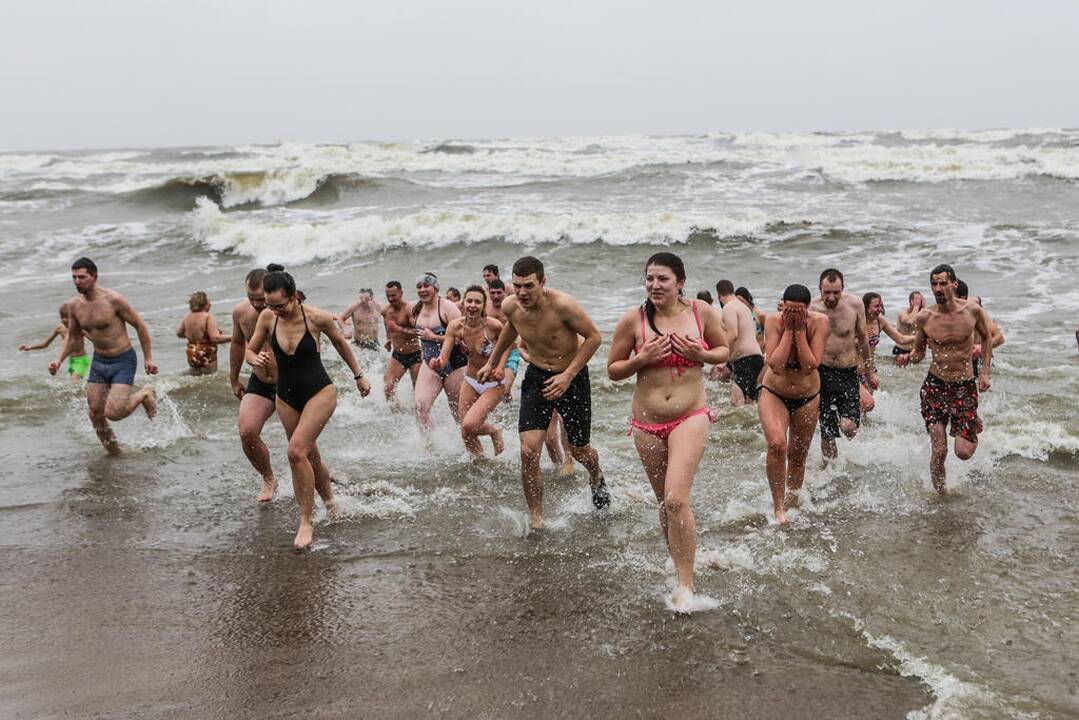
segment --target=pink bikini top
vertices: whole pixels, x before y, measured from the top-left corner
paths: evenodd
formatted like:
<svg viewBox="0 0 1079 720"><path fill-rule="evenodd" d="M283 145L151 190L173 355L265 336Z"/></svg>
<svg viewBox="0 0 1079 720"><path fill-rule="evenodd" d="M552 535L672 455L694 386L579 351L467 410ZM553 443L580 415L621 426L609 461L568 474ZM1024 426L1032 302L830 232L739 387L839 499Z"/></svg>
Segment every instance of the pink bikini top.
<svg viewBox="0 0 1079 720"><path fill-rule="evenodd" d="M683 374L686 368L701 367L702 363L690 360L672 351L660 361L649 366L654 368L669 367L675 369L678 374ZM706 350L710 349L703 335L703 330L695 301L690 301L700 336L700 344ZM640 312L642 331L642 341L647 342L646 314L642 306Z"/></svg>

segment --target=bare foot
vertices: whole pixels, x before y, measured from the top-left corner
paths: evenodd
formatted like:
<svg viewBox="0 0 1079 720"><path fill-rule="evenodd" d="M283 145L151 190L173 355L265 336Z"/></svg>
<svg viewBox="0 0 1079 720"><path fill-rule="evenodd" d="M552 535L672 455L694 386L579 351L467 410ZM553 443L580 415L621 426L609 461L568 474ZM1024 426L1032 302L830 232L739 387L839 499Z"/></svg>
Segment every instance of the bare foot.
<svg viewBox="0 0 1079 720"><path fill-rule="evenodd" d="M325 510L326 508L327 519L331 521L337 521L340 517L340 508L335 498L332 498L324 502Z"/></svg>
<svg viewBox="0 0 1079 720"><path fill-rule="evenodd" d="M576 471L576 466L572 458L568 458L559 466L558 476L563 478L575 475Z"/></svg>
<svg viewBox="0 0 1079 720"><path fill-rule="evenodd" d="M495 456L501 454L505 449L505 445L503 437L503 433L501 429L497 430L491 435L494 449Z"/></svg>
<svg viewBox="0 0 1079 720"><path fill-rule="evenodd" d="M152 387L146 389L147 391L142 401L142 405L149 419L153 420L157 413L157 409L156 392Z"/></svg>
<svg viewBox="0 0 1079 720"><path fill-rule="evenodd" d="M793 490L787 490L784 500L784 504L786 508L795 508L800 507L800 496L799 491Z"/></svg>
<svg viewBox="0 0 1079 720"><path fill-rule="evenodd" d="M530 514L530 528L533 530L538 530L543 528L543 521L542 514Z"/></svg>
<svg viewBox="0 0 1079 720"><path fill-rule="evenodd" d="M266 503L271 502L274 498L276 493L277 485L276 479L271 478L269 479L263 479L262 485L259 493L257 497L257 502L262 503Z"/></svg>
<svg viewBox="0 0 1079 720"><path fill-rule="evenodd" d="M294 549L301 551L309 549L313 541L313 525L309 522L301 521L300 527L294 539Z"/></svg>
<svg viewBox="0 0 1079 720"><path fill-rule="evenodd" d="M115 439L103 442L106 453L112 456L118 456L122 454L121 446L119 444Z"/></svg>
<svg viewBox="0 0 1079 720"><path fill-rule="evenodd" d="M683 585L679 585L673 592L671 598L671 604L676 612L681 613L686 613L690 612L690 605L694 597L693 592L691 587Z"/></svg>
<svg viewBox="0 0 1079 720"><path fill-rule="evenodd" d="M784 525L789 523L789 519L786 513L786 509L776 509L775 512L775 518L778 525Z"/></svg>

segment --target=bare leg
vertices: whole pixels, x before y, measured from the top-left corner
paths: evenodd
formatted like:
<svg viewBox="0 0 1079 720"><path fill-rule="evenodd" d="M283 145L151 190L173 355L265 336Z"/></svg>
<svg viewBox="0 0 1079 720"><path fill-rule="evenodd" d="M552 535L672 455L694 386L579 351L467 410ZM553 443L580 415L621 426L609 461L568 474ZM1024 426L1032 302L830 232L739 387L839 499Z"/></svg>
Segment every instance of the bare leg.
<svg viewBox="0 0 1079 720"><path fill-rule="evenodd" d="M449 406L455 421L460 424L462 417L459 412L459 398L462 386L464 382L465 368L461 367L450 374L445 380L443 384Z"/></svg>
<svg viewBox="0 0 1079 720"><path fill-rule="evenodd" d="M930 470L933 487L940 495L944 495L946 491L946 480L945 463L948 447L945 426L940 424L932 424L929 429L931 443Z"/></svg>
<svg viewBox="0 0 1079 720"><path fill-rule="evenodd" d="M544 485L539 466L540 457L546 432L545 430L531 430L520 433L521 457L521 469L522 483L530 517L530 524L532 528L537 529L543 527L543 499Z"/></svg>
<svg viewBox="0 0 1079 720"><path fill-rule="evenodd" d="M865 386L859 383L859 402L862 413L867 413L873 410L875 406L875 401L873 397L872 391Z"/></svg>
<svg viewBox="0 0 1079 720"><path fill-rule="evenodd" d="M396 403L396 398L395 393L397 385L404 375L406 370L392 355L386 363L383 378L385 400L389 403ZM415 377L412 382L415 383Z"/></svg>
<svg viewBox="0 0 1079 720"><path fill-rule="evenodd" d="M783 402L769 391L761 391L758 401L758 410L767 446L767 455L766 470L773 501L775 520L781 525L789 522L786 512L785 495L787 455L788 445L787 435L790 419L787 409Z"/></svg>
<svg viewBox="0 0 1079 720"><path fill-rule="evenodd" d="M309 452L309 458L314 474L316 491L322 500L329 520L336 520L339 514L338 506L333 493L331 477L328 467L322 460L316 441Z"/></svg>
<svg viewBox="0 0 1079 720"><path fill-rule="evenodd" d="M120 452L120 447L115 435L108 423L105 409L110 387L99 383L88 383L86 393L90 420L99 440L109 454L117 456Z"/></svg>
<svg viewBox="0 0 1079 720"><path fill-rule="evenodd" d="M415 389L414 402L417 418L424 429L429 430L434 426L431 417L431 411L434 401L443 388L443 379L425 364L420 368Z"/></svg>
<svg viewBox="0 0 1079 720"><path fill-rule="evenodd" d="M819 396L812 401L795 411L790 417L788 453L785 484L787 491L785 498L785 505L798 503L798 494L804 482L805 466L806 459L819 416Z"/></svg>
<svg viewBox="0 0 1079 720"><path fill-rule="evenodd" d="M278 398L276 405L279 417L289 439L288 456L293 480L294 492L300 511L300 525L294 540L294 547L299 550L307 549L313 541L313 519L315 480L315 472L310 461L310 456L319 435L336 408L336 391L333 385L327 385L305 404L302 414Z"/></svg>
<svg viewBox="0 0 1079 720"><path fill-rule="evenodd" d="M675 564L678 585L692 591L694 564L696 549L696 530L695 519L689 499L690 489L701 458L710 428L710 422L707 416L701 415L686 420L668 436L667 469L663 505L666 511L668 526L668 545ZM676 602L689 600L688 592L675 595Z"/></svg>
<svg viewBox="0 0 1079 720"><path fill-rule="evenodd" d="M484 455L478 436L487 435L492 437L495 455L499 454L505 449L501 430L486 421L488 415L500 401L505 391L505 386L500 386L486 391L481 395L477 395L475 389L466 383L460 388L459 413L462 419L461 431L465 446L475 459L483 459Z"/></svg>
<svg viewBox="0 0 1079 720"><path fill-rule="evenodd" d="M568 477L574 475L576 470L567 431L560 415L555 410L555 414L558 419L559 436L563 453L564 459L559 469L559 477Z"/></svg>
<svg viewBox="0 0 1079 720"><path fill-rule="evenodd" d="M262 396L252 393L246 393L240 401L238 427L243 451L250 463L262 478L262 484L257 498L257 502L270 502L275 495L277 484L271 464L269 450L260 436L266 421L273 415L275 408L274 402Z"/></svg>
<svg viewBox="0 0 1079 720"><path fill-rule="evenodd" d="M977 441L972 442L961 437L957 436L955 440L954 452L957 457L962 460L968 460L973 456L977 448Z"/></svg>
<svg viewBox="0 0 1079 720"><path fill-rule="evenodd" d="M153 388L148 385L144 386L139 390L133 392L131 385L115 384L108 387L105 414L110 421L120 421L128 416L141 405L150 419L155 417L157 410L156 398Z"/></svg>
<svg viewBox="0 0 1079 720"><path fill-rule="evenodd" d="M730 387L730 402L733 407L739 407L743 406L747 403L747 399L739 386L736 382L731 382Z"/></svg>
<svg viewBox="0 0 1079 720"><path fill-rule="evenodd" d="M553 464L557 466L562 466L564 461L564 456L561 450L560 441L561 421L556 409L552 414L552 419L547 431L545 439L545 444L550 458Z"/></svg>
<svg viewBox="0 0 1079 720"><path fill-rule="evenodd" d="M668 518L664 501L666 490L666 484L668 457L667 441L635 428L633 432L634 443L643 466L658 503L658 512L661 531L665 542L670 553L670 541L668 531Z"/></svg>

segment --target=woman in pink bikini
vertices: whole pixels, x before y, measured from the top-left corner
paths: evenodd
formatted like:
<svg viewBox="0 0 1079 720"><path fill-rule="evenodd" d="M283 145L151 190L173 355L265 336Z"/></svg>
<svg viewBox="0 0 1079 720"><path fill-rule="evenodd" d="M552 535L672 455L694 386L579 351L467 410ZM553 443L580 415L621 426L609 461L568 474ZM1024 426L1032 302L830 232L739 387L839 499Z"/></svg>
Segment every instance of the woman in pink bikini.
<svg viewBox="0 0 1079 720"><path fill-rule="evenodd" d="M707 439L711 421L703 383L702 364L724 364L730 355L720 313L705 303L681 298L686 277L681 258L665 251L652 256L645 265L645 288L647 296L644 305L626 312L616 326L608 360L608 376L615 381L637 376L632 408L631 432L643 466L659 503L660 525L676 568L677 584L670 602L677 611L689 610L692 596L696 535L695 521L689 502L690 489Z"/></svg>

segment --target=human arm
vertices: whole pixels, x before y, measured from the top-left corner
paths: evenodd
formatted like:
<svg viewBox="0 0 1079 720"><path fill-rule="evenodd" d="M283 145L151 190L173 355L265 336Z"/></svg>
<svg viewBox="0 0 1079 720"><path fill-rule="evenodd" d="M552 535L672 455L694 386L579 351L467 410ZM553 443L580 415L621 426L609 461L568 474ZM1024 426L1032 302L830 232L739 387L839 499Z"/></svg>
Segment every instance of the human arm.
<svg viewBox="0 0 1079 720"><path fill-rule="evenodd" d="M149 375L154 375L158 373L158 367L154 362L152 356L151 338L149 330L145 323L127 300L121 296L117 296L115 302L118 317L126 323L131 325L135 328L143 354L145 372Z"/></svg>
<svg viewBox="0 0 1079 720"><path fill-rule="evenodd" d="M701 342L686 335L679 335L675 332L670 335L672 348L675 352L689 360L714 365L726 363L730 354L730 345L729 338L723 326L723 316L712 307L701 303L697 305L701 323L703 338L709 346L709 350L705 350ZM698 303L694 300L690 303Z"/></svg>
<svg viewBox="0 0 1079 720"><path fill-rule="evenodd" d="M544 382L543 397L549 401L557 400L566 392L573 380L595 353L602 341L599 330L577 301L565 295L559 303L560 316L567 328L583 340L578 343L577 351L566 369L560 373L549 378Z"/></svg>
<svg viewBox="0 0 1079 720"><path fill-rule="evenodd" d="M504 371L505 359L518 336L517 331L510 320L512 310L515 306L510 299L503 304L503 310L507 318L507 322L503 323L498 339L487 362L477 373L477 379L481 382L487 382L491 380L500 381L504 378Z"/></svg>
<svg viewBox="0 0 1079 720"><path fill-rule="evenodd" d="M370 392L371 386L353 353L337 322L337 318L331 313L312 308L313 312L309 310L308 317L313 319L313 324L326 335L342 359L352 371L357 388L362 397L366 397Z"/></svg>
<svg viewBox="0 0 1079 720"><path fill-rule="evenodd" d="M978 383L978 387L980 391L987 391L990 387L990 369L994 344L991 342L983 344L982 351L982 364L981 362ZM989 319L987 314L981 307L977 307L974 311L975 321L975 333L984 338L992 338L991 332L989 328Z"/></svg>
<svg viewBox="0 0 1079 720"><path fill-rule="evenodd" d="M207 337L214 343L221 344L232 341L232 336L223 334L220 330L214 318L210 315L207 326Z"/></svg>
<svg viewBox="0 0 1079 720"><path fill-rule="evenodd" d="M640 311L636 309L625 313L616 326L609 351L607 365L608 377L614 381L619 381L630 377L649 365L660 361L671 352L670 337L659 334L646 342L635 356L632 352L636 343L636 329Z"/></svg>
<svg viewBox="0 0 1079 720"><path fill-rule="evenodd" d="M869 345L867 326L865 316L864 306L861 300L851 297L850 305L856 310L854 334L859 361L860 369L870 387L875 388L879 385L874 367L873 350Z"/></svg>
<svg viewBox="0 0 1079 720"><path fill-rule="evenodd" d="M242 399L245 390L239 379L239 374L244 361L245 350L238 311L234 309L232 313L232 321L233 333L231 337L229 352L229 381L235 395L238 399Z"/></svg>
<svg viewBox="0 0 1079 720"><path fill-rule="evenodd" d="M55 375L63 362L76 348L77 343L76 338L81 336L81 326L74 312L69 315L67 334L61 347L60 353L56 360L47 367L50 374Z"/></svg>
<svg viewBox="0 0 1079 720"><path fill-rule="evenodd" d="M359 302L354 302L346 308L343 312L336 316L345 337L350 339L353 335L354 329L351 322L352 315L359 305Z"/></svg>
<svg viewBox="0 0 1079 720"><path fill-rule="evenodd" d="M186 322L187 316L185 316L180 322L176 330L176 336L180 338L186 338Z"/></svg>
<svg viewBox="0 0 1079 720"><path fill-rule="evenodd" d="M267 370L274 359L272 351L262 349L265 345L271 331L270 325L273 315L272 311L264 310L259 314L253 333L245 349L244 359L253 367Z"/></svg>
<svg viewBox="0 0 1079 720"><path fill-rule="evenodd" d="M915 318L915 329L913 349L910 353L903 355L897 356L897 363L901 366L920 363L924 359L927 345L927 337L925 331L925 324L928 318L928 311L920 311Z"/></svg>
<svg viewBox="0 0 1079 720"><path fill-rule="evenodd" d="M783 371L790 356L793 345L793 333L787 331L784 325L787 313L783 312L776 315L770 315L765 317L765 361L769 368L778 373Z"/></svg>
<svg viewBox="0 0 1079 720"><path fill-rule="evenodd" d="M19 346L19 351L28 351L47 348L57 336L62 335L64 326L61 324L55 327L50 335L42 342L34 344L24 344Z"/></svg>
<svg viewBox="0 0 1079 720"><path fill-rule="evenodd" d="M882 331L886 334L896 343L902 347L911 347L915 341L915 336L911 335L905 335L901 333L885 318L882 316L877 319Z"/></svg>
<svg viewBox="0 0 1079 720"><path fill-rule="evenodd" d="M805 318L803 327L795 331L795 340L797 344L800 364L803 369L815 370L819 368L823 359L830 325L828 320L823 314ZM809 361L801 359L807 357Z"/></svg>

